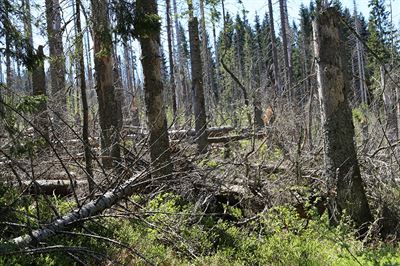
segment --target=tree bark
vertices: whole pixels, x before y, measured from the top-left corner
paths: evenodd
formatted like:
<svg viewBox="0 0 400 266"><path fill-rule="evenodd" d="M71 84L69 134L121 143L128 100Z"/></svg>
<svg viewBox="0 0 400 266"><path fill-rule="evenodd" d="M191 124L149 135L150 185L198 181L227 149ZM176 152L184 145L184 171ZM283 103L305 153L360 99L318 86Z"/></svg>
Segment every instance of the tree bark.
<svg viewBox="0 0 400 266"><path fill-rule="evenodd" d="M44 59L43 46L39 44L36 55L39 59L36 63L34 68L32 71L32 80L33 96L42 96L47 97L46 88L46 84L44 64ZM37 135L45 138L46 141L49 141L49 122L47 110L47 99L43 99L38 106L35 115L34 123L36 127L40 132Z"/></svg>
<svg viewBox="0 0 400 266"><path fill-rule="evenodd" d="M59 0L45 0L46 9L46 13L47 29L49 44L50 56L50 74L51 80L52 108L57 114L53 117L57 125L60 121L59 117L63 120L63 118L66 113L66 105L65 84L65 61L63 51L63 46L61 26L61 20L60 7Z"/></svg>
<svg viewBox="0 0 400 266"><path fill-rule="evenodd" d="M207 138L207 125L205 107L204 92L202 74L203 74L200 47L199 41L198 22L197 17L194 17L193 12L193 6L191 0L188 1L189 17L189 32L190 50L191 60L192 82L193 99L195 120L195 127L197 134L196 138L197 148L199 153L203 153L207 152L208 145Z"/></svg>
<svg viewBox="0 0 400 266"><path fill-rule="evenodd" d="M163 98L163 86L161 74L160 45L160 28L159 24L157 30L147 32L139 37L140 44L142 49L142 62L144 78L144 85L147 122L150 133L149 140L151 162L156 176L169 175L172 173L172 165L170 156L168 132L167 129L167 123ZM137 11L140 16L153 16L157 15L157 4L156 0L137 0ZM155 27L155 25L149 25L149 27Z"/></svg>
<svg viewBox="0 0 400 266"><path fill-rule="evenodd" d="M325 170L330 186L328 189L334 191L336 188L336 195L332 195L334 199L330 207L333 221L337 223L336 215L340 216L341 211L346 210L357 226L361 235L366 233L368 224L373 220L364 189L357 158L356 150L354 140L355 134L351 111L347 100L349 89L348 78L344 69L344 56L338 53L344 50L340 37L339 31L340 23L340 15L336 9L332 8L328 8L317 16L313 23L314 45L314 49L316 60L317 79L321 109L321 119L324 135L324 150Z"/></svg>
<svg viewBox="0 0 400 266"><path fill-rule="evenodd" d="M120 157L119 137L121 116L121 107L118 103L114 86L113 72L112 43L112 39L108 17L107 0L91 0L94 47L94 57L96 84L96 90L99 108L99 119L101 130L102 163L105 168L111 168L114 162L118 161Z"/></svg>

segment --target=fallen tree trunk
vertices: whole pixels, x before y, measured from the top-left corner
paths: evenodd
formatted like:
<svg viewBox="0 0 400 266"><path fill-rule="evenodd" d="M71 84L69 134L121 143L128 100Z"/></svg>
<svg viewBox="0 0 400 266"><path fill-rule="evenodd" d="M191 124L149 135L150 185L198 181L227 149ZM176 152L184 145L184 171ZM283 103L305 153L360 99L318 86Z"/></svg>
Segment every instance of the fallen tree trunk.
<svg viewBox="0 0 400 266"><path fill-rule="evenodd" d="M59 180L37 180L33 182L29 180L22 181L22 189L27 189L23 192L27 194L42 195L49 195L47 196L54 195L63 197L69 195L73 193L73 188L69 180L63 180L57 179ZM81 186L88 182L80 180L79 181L75 181L73 185L74 187ZM16 182L11 185L16 186L20 186Z"/></svg>
<svg viewBox="0 0 400 266"><path fill-rule="evenodd" d="M267 134L262 132L258 132L260 133L251 134L247 134L237 135L218 137L214 137L208 138L209 143L226 143L248 139L254 137L258 139L259 139L263 138L267 136Z"/></svg>
<svg viewBox="0 0 400 266"><path fill-rule="evenodd" d="M69 225L89 217L96 215L109 208L125 197L130 196L135 191L136 187L144 185L152 180L139 181L138 179L146 173L142 172L134 176L121 185L107 192L101 196L80 207L47 225L40 229L35 230L28 234L13 239L4 244L0 245L0 254L8 252L15 246L20 248L32 245L40 242L49 237L54 235L58 232L64 230Z"/></svg>
<svg viewBox="0 0 400 266"><path fill-rule="evenodd" d="M228 133L233 130L234 130L234 127L230 126L225 126L221 127L211 127L206 129L208 137L216 137L224 135ZM187 137L194 137L196 134L195 129L190 129L188 130L170 130L169 133L171 139L179 139Z"/></svg>
<svg viewBox="0 0 400 266"><path fill-rule="evenodd" d="M168 133L171 139L179 139L187 137L194 137L196 134L195 129L182 129L180 130L169 130ZM223 126L221 127L211 127L206 129L208 136L213 137L221 136L226 134L236 129L232 126ZM148 135L148 131L140 127L135 127L129 126L131 127L126 127L125 126L124 131L128 136L132 134L139 134L144 136Z"/></svg>

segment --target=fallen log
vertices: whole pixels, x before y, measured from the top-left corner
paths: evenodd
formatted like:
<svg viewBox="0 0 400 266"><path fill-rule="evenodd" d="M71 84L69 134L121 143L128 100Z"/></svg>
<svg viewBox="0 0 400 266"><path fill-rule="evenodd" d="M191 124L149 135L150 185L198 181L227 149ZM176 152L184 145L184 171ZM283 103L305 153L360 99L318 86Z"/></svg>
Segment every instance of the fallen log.
<svg viewBox="0 0 400 266"><path fill-rule="evenodd" d="M22 189L27 189L24 191L26 194L37 195L47 195L49 196L54 195L64 197L72 194L74 190L77 186L82 186L86 184L86 181L81 181L83 180L76 181L71 185L70 180L37 180L33 182L28 180L22 182ZM19 186L19 184L13 182L13 186Z"/></svg>
<svg viewBox="0 0 400 266"><path fill-rule="evenodd" d="M216 137L210 137L208 138L208 142L211 144L222 143L226 143L243 140L245 139L249 139L253 137L259 139L263 138L267 136L267 134L262 132L258 132L260 133L250 134L234 135L230 136Z"/></svg>
<svg viewBox="0 0 400 266"><path fill-rule="evenodd" d="M194 137L196 134L195 129L181 129L179 130L170 130L168 131L170 139L180 139L188 137ZM207 128L207 133L209 137L217 137L222 136L236 129L232 126L223 126L221 127L213 127ZM148 131L143 129L144 128L136 127L125 127L124 131L128 136L135 135L141 135L145 136L148 135Z"/></svg>
<svg viewBox="0 0 400 266"><path fill-rule="evenodd" d="M234 130L234 127L230 126L224 126L222 127L211 127L206 130L209 137L219 137L224 135ZM171 139L179 139L187 137L194 137L196 134L195 129L191 129L187 130L171 130L169 131L169 135Z"/></svg>
<svg viewBox="0 0 400 266"><path fill-rule="evenodd" d="M33 231L28 234L14 238L6 243L0 245L0 255L12 251L17 247L21 248L38 243L49 237L54 235L58 232L63 231L67 226L79 221L96 215L109 208L122 199L131 195L135 191L136 187L144 185L152 181L147 179L143 181L137 180L145 174L145 172L141 173L137 174L122 184L100 196L96 199L89 202L47 225L46 225L39 229Z"/></svg>

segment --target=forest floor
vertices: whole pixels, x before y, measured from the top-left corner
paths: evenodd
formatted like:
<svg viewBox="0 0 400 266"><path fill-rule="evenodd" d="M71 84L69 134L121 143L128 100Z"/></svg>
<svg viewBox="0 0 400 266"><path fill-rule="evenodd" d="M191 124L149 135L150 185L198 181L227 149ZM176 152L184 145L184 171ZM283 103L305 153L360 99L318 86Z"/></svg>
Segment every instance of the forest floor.
<svg viewBox="0 0 400 266"><path fill-rule="evenodd" d="M135 265L139 264L162 265L400 265L400 248L398 242L399 224L393 224L393 230L383 237L380 231L382 213L390 210L392 217L398 217L399 208L396 203L400 198L400 188L395 178L382 178L391 171L396 172L388 163L387 153L368 151L359 157L370 203L376 220L365 239L359 241L349 219L345 215L339 225L331 226L326 208L328 186L323 177L323 154L320 140L316 139L313 149L302 145L302 137L294 128L282 130L268 129L264 137L251 137L240 140L212 144L207 155L197 155L191 138L174 141L173 152L174 175L139 187L133 194L104 212L83 221L33 247L14 252L0 258L0 265L94 265ZM54 146L54 150L26 141L15 149L7 149L12 156L2 153L0 160L1 181L0 206L2 211L0 237L1 242L26 233L33 229L42 227L61 215L71 211L87 201L87 190L81 142L70 136L70 140ZM101 169L99 162L94 161L95 179L99 187L96 196L130 177L133 172L148 169L149 160L143 134L131 135L122 140L123 156L119 168L108 170ZM63 180L65 187L57 192L50 188L51 193L42 192L47 195L35 196L31 180ZM27 153L29 143L33 145L34 153ZM243 132L232 132L225 136L237 136ZM70 179L76 185L71 192ZM93 147L98 146L93 139ZM8 187L12 182L14 189Z"/></svg>

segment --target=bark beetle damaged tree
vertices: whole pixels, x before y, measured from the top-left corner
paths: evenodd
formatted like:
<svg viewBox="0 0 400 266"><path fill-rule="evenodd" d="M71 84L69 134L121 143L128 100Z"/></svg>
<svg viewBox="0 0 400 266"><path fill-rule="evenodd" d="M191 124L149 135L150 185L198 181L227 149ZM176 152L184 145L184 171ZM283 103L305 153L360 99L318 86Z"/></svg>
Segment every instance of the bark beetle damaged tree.
<svg viewBox="0 0 400 266"><path fill-rule="evenodd" d="M344 63L343 58L339 52L343 50L339 28L342 26L340 22L340 15L335 8L328 8L318 14L313 23L314 45L314 49L316 60L317 80L320 100L321 112L321 119L323 131L325 159L325 170L328 181L331 185L330 189L337 191L333 201L330 205L332 217L334 222L338 222L338 217L343 210L346 210L357 226L361 235L365 234L373 218L371 214L363 185L359 168L354 140L355 136L351 110L347 99L350 87L348 83L348 78L344 70Z"/></svg>

